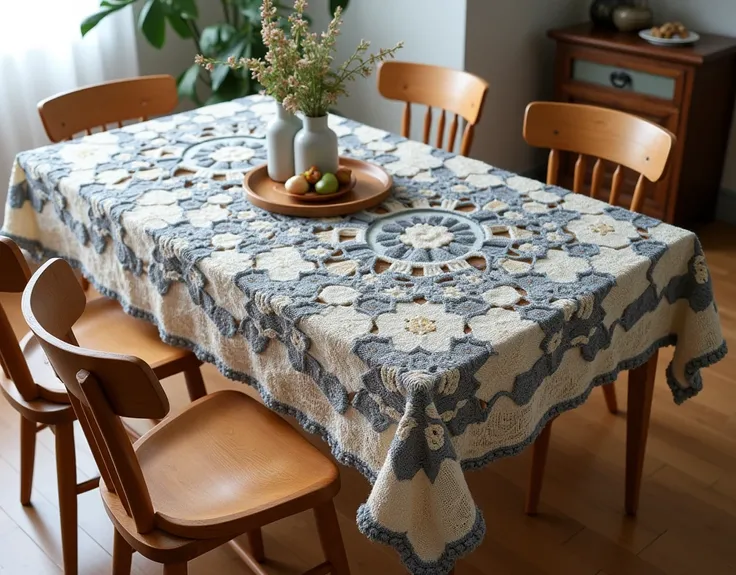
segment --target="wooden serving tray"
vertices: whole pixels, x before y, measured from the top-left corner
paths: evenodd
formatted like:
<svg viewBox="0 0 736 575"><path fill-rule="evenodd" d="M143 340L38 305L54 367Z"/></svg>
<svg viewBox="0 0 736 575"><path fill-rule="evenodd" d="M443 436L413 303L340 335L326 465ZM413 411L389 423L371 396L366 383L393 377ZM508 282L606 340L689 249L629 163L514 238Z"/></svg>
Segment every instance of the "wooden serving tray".
<svg viewBox="0 0 736 575"><path fill-rule="evenodd" d="M383 202L390 194L393 184L393 178L380 166L352 158L340 157L340 166L352 170L356 183L354 188L346 194L320 203L306 203L298 200L286 192L283 184L277 183L269 178L266 164L254 169L245 175L243 185L247 198L253 205L268 211L290 216L316 218L346 215L369 209Z"/></svg>

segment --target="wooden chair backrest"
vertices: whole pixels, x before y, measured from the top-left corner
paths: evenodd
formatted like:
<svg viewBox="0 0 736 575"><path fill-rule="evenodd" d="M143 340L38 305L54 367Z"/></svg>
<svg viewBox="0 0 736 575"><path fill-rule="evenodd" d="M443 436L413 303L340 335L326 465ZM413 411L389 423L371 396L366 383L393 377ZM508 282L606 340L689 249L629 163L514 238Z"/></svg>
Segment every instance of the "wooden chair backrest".
<svg viewBox="0 0 736 575"><path fill-rule="evenodd" d="M630 207L630 211L641 212L645 197L646 179L652 182L658 182L665 174L676 137L664 128L634 115L606 108L586 105L550 102L533 102L526 109L523 132L524 138L530 145L551 150L548 163L547 183L554 186L558 183L560 152L572 152L578 154L574 172L573 192L582 193L586 172L586 156L595 157L596 161L593 169L590 196L594 197L600 188L605 170L604 160L615 164L609 200L610 205L617 205L623 182L623 166L640 174Z"/></svg>
<svg viewBox="0 0 736 575"><path fill-rule="evenodd" d="M13 381L16 388L24 400L30 402L39 398L39 390L33 379L12 327L3 307L0 302L0 367L6 377ZM5 237L0 237L0 293L19 293L23 291L27 284L30 274L29 268L21 251L13 241Z"/></svg>
<svg viewBox="0 0 736 575"><path fill-rule="evenodd" d="M98 128L105 131L110 124L121 128L124 122L132 120L144 121L152 117L171 113L178 104L178 96L175 78L168 75L153 75L98 84L56 95L42 101L37 105L45 131L52 142L68 140L81 133L91 134L93 129Z"/></svg>
<svg viewBox="0 0 736 575"><path fill-rule="evenodd" d="M460 154L467 156L472 145L475 126L480 120L488 88L488 83L476 76L467 72L436 66L404 62L388 61L381 65L378 72L378 90L385 98L406 102L402 125L402 136L409 138L411 126L411 104L421 104L427 106L424 125L423 140L425 144L429 144L433 113L433 108L439 108L441 112L437 127L436 147L452 152L455 147L460 118L464 119L466 124L460 147ZM443 145L445 138L446 112L454 114L445 146Z"/></svg>
<svg viewBox="0 0 736 575"><path fill-rule="evenodd" d="M154 512L148 488L133 448L120 418L163 419L169 412L169 403L160 383L148 365L138 358L84 349L78 346L73 333L73 325L84 312L86 301L85 294L69 264L60 258L46 263L32 276L24 293L22 303L23 314L31 329L39 340L53 368L69 392L70 400L94 455L102 476L108 488L117 493L125 509L133 519L140 534L150 532L154 527Z"/></svg>

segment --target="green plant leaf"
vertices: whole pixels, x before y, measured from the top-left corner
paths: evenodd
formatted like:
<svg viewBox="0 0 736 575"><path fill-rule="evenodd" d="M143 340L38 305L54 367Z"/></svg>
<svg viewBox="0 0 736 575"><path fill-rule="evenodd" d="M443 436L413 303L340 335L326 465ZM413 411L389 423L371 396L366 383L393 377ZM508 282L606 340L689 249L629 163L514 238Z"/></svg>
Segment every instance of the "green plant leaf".
<svg viewBox="0 0 736 575"><path fill-rule="evenodd" d="M178 12L182 18L189 19L195 19L199 17L197 5L195 0L172 0L171 4L172 8Z"/></svg>
<svg viewBox="0 0 736 575"><path fill-rule="evenodd" d="M213 90L216 90L220 87L230 71L230 68L224 65L219 65L211 74L211 78Z"/></svg>
<svg viewBox="0 0 736 575"><path fill-rule="evenodd" d="M206 104L210 104L228 101L252 94L252 84L249 79L241 76L239 74L228 69L229 74L227 74L225 79L219 88L213 91L211 97L207 100Z"/></svg>
<svg viewBox="0 0 736 575"><path fill-rule="evenodd" d="M250 22L254 24L260 23L261 19L260 10L258 6L247 6L240 9L240 13Z"/></svg>
<svg viewBox="0 0 736 575"><path fill-rule="evenodd" d="M248 47L248 38L243 38L239 39L235 38L236 42L225 52L218 57L218 60L225 61L231 56L237 59L241 57ZM212 87L214 91L218 91L220 87L230 71L230 68L224 65L215 68L211 75Z"/></svg>
<svg viewBox="0 0 736 575"><path fill-rule="evenodd" d="M172 27L179 37L184 38L192 38L192 33L184 18L183 18L178 14L170 12L167 12L166 17L171 27Z"/></svg>
<svg viewBox="0 0 736 575"><path fill-rule="evenodd" d="M84 36L90 31L102 20L109 15L127 6L136 0L124 0L119 2L113 0L111 1L102 1L100 7L103 9L92 15L84 19L80 26L81 35Z"/></svg>
<svg viewBox="0 0 736 575"><path fill-rule="evenodd" d="M165 42L165 11L163 5L160 0L148 0L141 11L138 24L141 31L150 44L159 49L162 48Z"/></svg>
<svg viewBox="0 0 736 575"><path fill-rule="evenodd" d="M194 64L181 74L177 80L178 92L180 98L189 99L201 106L201 102L196 91L196 86L200 69L198 65Z"/></svg>
<svg viewBox="0 0 736 575"><path fill-rule="evenodd" d="M229 101L225 94L221 94L220 92L214 92L203 104L207 106L224 102Z"/></svg>
<svg viewBox="0 0 736 575"><path fill-rule="evenodd" d="M348 8L349 0L330 0L330 10L331 14L334 14L338 7L340 7L344 10Z"/></svg>
<svg viewBox="0 0 736 575"><path fill-rule="evenodd" d="M224 50L237 31L232 25L225 23L208 26L202 31L200 39L200 45L204 54L209 57L213 57Z"/></svg>

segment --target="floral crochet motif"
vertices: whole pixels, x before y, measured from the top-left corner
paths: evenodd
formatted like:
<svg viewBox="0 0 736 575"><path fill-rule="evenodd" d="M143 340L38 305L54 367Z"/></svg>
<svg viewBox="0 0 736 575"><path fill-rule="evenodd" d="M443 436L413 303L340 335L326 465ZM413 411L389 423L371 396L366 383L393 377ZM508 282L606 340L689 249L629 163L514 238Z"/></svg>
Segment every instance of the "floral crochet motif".
<svg viewBox="0 0 736 575"><path fill-rule="evenodd" d="M437 330L435 321L429 319L425 317L420 316L407 319L405 329L410 332L416 335L426 335Z"/></svg>

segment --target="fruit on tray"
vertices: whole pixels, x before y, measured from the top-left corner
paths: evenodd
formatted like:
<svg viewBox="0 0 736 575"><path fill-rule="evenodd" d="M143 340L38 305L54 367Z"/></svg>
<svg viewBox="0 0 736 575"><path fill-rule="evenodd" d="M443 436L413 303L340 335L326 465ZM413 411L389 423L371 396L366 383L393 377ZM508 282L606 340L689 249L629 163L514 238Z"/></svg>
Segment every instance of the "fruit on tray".
<svg viewBox="0 0 736 575"><path fill-rule="evenodd" d="M285 188L288 193L298 195L303 195L310 191L310 184L304 175L296 175L289 179L285 184Z"/></svg>
<svg viewBox="0 0 736 575"><path fill-rule="evenodd" d="M687 28L680 22L668 22L661 26L652 28L650 33L653 37L667 39L671 39L675 37L686 39L690 34Z"/></svg>
<svg viewBox="0 0 736 575"><path fill-rule="evenodd" d="M309 184L315 185L322 179L322 174L316 166L313 166L302 175L305 177Z"/></svg>
<svg viewBox="0 0 736 575"><path fill-rule="evenodd" d="M343 167L338 169L335 175L338 181L341 186L346 186L350 184L352 179L352 170Z"/></svg>
<svg viewBox="0 0 736 575"><path fill-rule="evenodd" d="M293 195L304 195L311 192L321 195L327 195L336 193L342 188L349 186L352 182L352 171L347 168L339 168L335 174L329 173L322 174L315 165L305 172L291 177L284 185L286 192Z"/></svg>
<svg viewBox="0 0 736 575"><path fill-rule="evenodd" d="M340 186L340 184L335 174L327 173L316 183L315 188L316 193L322 195L332 194L337 192Z"/></svg>

